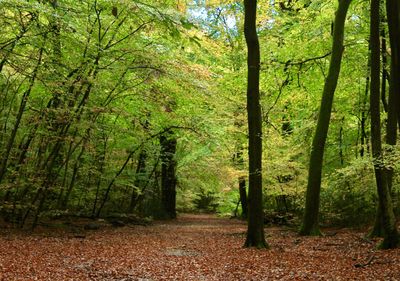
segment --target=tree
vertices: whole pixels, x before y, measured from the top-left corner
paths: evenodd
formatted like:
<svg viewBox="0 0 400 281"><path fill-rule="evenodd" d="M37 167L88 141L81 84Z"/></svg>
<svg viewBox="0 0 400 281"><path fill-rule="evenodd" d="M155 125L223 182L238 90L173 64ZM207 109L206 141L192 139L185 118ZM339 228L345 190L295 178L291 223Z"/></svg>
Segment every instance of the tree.
<svg viewBox="0 0 400 281"><path fill-rule="evenodd" d="M238 178L239 197L239 201L241 205L242 209L241 217L246 220L248 216L248 206L247 201L248 201L247 197L246 184L246 179L244 175L240 175ZM234 156L234 161L236 165L239 169L243 169L244 168L243 149L241 146L237 148L237 151ZM235 214L236 216L236 211Z"/></svg>
<svg viewBox="0 0 400 281"><path fill-rule="evenodd" d="M400 66L399 62L400 48L398 40L400 33L399 29L400 25L399 19L400 17L400 5L395 1L387 1L386 2L386 10L388 22L390 45L391 52L389 94L387 105L383 107L387 109L386 140L386 154L391 155L395 152L395 146L397 141L398 111L400 101L399 97L400 85ZM370 234L371 237L384 237L385 229L384 231L383 217L381 211L380 201L378 201L378 206L374 226ZM389 192L392 193L392 189L394 173L393 164L386 167L385 174ZM385 69L383 69L382 78L381 97L385 97L385 79L386 74ZM381 53L385 55L386 49L386 45L384 36L382 36L382 49ZM382 56L382 60L385 64L386 57ZM384 20L380 19L382 24ZM384 31L384 27L382 27L382 31Z"/></svg>
<svg viewBox="0 0 400 281"><path fill-rule="evenodd" d="M176 218L176 185L177 181L176 176L176 163L175 156L177 141L175 136L172 131L167 131L166 133L160 136L161 154L161 197L162 195L161 201L163 214L161 215L164 217L170 219Z"/></svg>
<svg viewBox="0 0 400 281"><path fill-rule="evenodd" d="M400 5L398 1L388 0L386 2L386 9L388 21L389 34L391 51L390 79L389 88L388 113L388 118L386 142L390 146L396 145L397 137L397 127L400 123L400 114L399 110L400 104L400 45L399 41L400 35ZM392 184L389 181L389 188ZM392 180L392 175L390 175L390 180Z"/></svg>
<svg viewBox="0 0 400 281"><path fill-rule="evenodd" d="M18 224L23 218L36 223L39 218L53 215L56 210L68 213L77 212L94 217L106 214L113 210L129 210L143 197L131 188L136 185L141 193L148 187L146 196L153 196L149 189L156 188L158 154L159 145L152 141L144 143L158 136L161 129L174 124L190 127L196 122L200 134L210 129L191 118L195 110L205 123L212 119L213 106L205 107L204 93L216 89L210 82L210 72L203 66L187 71L192 62L187 59L199 51L200 39L190 41L194 35L180 36L186 32L198 33L182 14L171 12L170 7L176 7L175 0L162 4L158 1L134 1L115 4L104 0L94 1L91 6L80 2L51 0L47 1L9 1L0 6L0 25L3 29L3 37L0 43L0 129L0 180L1 214ZM159 104L179 95L179 102L183 105L179 112L167 117ZM153 114L150 118L155 127L144 131L138 125L149 112ZM137 175L152 167L156 167L141 180ZM185 138L185 143L190 143L195 137L191 136ZM196 86L191 86L196 79L202 81ZM183 49L181 45L190 46L190 52ZM198 95L198 100L193 100L194 92ZM198 147L210 145L198 142ZM145 154L138 155L145 148ZM146 35L139 31L146 30Z"/></svg>
<svg viewBox="0 0 400 281"><path fill-rule="evenodd" d="M380 0L371 0L370 40L371 44L371 89L370 100L371 122L371 144L375 176L379 200L380 212L382 216L382 221L384 233L384 239L381 245L382 248L393 248L398 246L400 241L396 226L395 216L394 215L386 171L383 160L381 140L380 113L380 40L379 36Z"/></svg>
<svg viewBox="0 0 400 281"><path fill-rule="evenodd" d="M300 231L301 235L320 235L318 223L321 183L323 158L325 145L327 137L332 109L333 99L336 88L341 66L342 56L344 49L343 43L344 33L344 27L347 13L351 0L339 0L339 5L335 16L333 32L332 53L329 67L329 71L325 81L321 102L319 115L315 134L313 139L309 167L305 211L302 224Z"/></svg>
<svg viewBox="0 0 400 281"><path fill-rule="evenodd" d="M248 203L248 227L245 247L251 247L264 248L268 247L264 235L263 223L262 184L262 121L261 114L259 85L260 67L260 51L258 37L256 28L257 0L244 0L245 10L245 14L244 29L248 52L247 60L248 64L247 93L247 106L248 120L249 142L249 180Z"/></svg>
<svg viewBox="0 0 400 281"><path fill-rule="evenodd" d="M391 77L390 75L391 83L390 82L391 88L389 91L393 94L393 110L398 109L400 105L399 90L400 92L400 44L399 40L400 32L400 5L398 1L392 0L386 0L386 9L388 21L389 34L390 42L390 46L392 51L391 62ZM398 123L400 124L400 112L397 110Z"/></svg>

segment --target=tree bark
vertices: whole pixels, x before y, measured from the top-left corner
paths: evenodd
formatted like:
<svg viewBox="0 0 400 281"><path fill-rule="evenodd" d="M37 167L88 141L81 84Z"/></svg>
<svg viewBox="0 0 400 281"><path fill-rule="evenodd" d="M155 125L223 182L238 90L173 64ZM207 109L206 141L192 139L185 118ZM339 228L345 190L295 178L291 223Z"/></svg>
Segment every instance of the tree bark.
<svg viewBox="0 0 400 281"><path fill-rule="evenodd" d="M241 217L244 219L247 219L248 215L247 193L246 190L246 180L244 176L240 176L242 177L239 177L239 190L240 202L242 209Z"/></svg>
<svg viewBox="0 0 400 281"><path fill-rule="evenodd" d="M395 105L394 103L393 107L398 109L400 106L400 100L399 96L400 86L400 44L399 40L400 36L400 3L395 0L386 0L386 6L388 22L389 34L391 53L391 69L389 93L392 92L393 94ZM396 110L398 121L400 118L400 110Z"/></svg>
<svg viewBox="0 0 400 281"><path fill-rule="evenodd" d="M400 4L396 1L391 0L387 0L386 5L388 22L389 34L390 45L392 53L391 54L391 66L390 71L391 73L390 78L391 80L389 88L389 102L393 104L388 106L388 117L391 121L391 128L390 126L391 133L394 137L394 140L391 144L395 145L397 136L396 131L399 125L400 127L400 110L398 110L400 107L400 44L399 40L400 36ZM399 200L399 193L397 193L397 200ZM392 185L392 182L390 181L389 189ZM389 141L387 138L387 142L389 145ZM397 123L395 120L397 116ZM388 131L389 129L389 123L388 125ZM389 136L389 130L388 133Z"/></svg>
<svg viewBox="0 0 400 281"><path fill-rule="evenodd" d="M386 81L388 80L387 59L387 51L386 34L384 25L384 21L382 18L381 23L381 47L382 67L382 76L381 95L381 99L383 107L385 112L388 112L388 103L386 99Z"/></svg>
<svg viewBox="0 0 400 281"><path fill-rule="evenodd" d="M248 204L248 226L247 235L245 243L245 247L249 247L266 248L268 245L265 240L264 231L262 180L262 124L259 87L260 65L260 50L256 26L257 0L244 0L245 12L244 30L248 51L247 62L248 66L247 89L247 105L248 121L249 143L249 181Z"/></svg>
<svg viewBox="0 0 400 281"><path fill-rule="evenodd" d="M380 0L371 0L370 38L371 42L371 88L370 101L371 123L371 145L374 164L374 169L377 187L380 209L384 231L384 239L381 245L382 248L393 248L399 245L399 236L397 232L395 218L392 205L388 182L383 160L381 140L380 111L380 43L379 36Z"/></svg>
<svg viewBox="0 0 400 281"><path fill-rule="evenodd" d="M391 3L387 0L386 4L388 19L390 46L392 52L391 56L389 90L388 103L385 102L385 88L387 73L385 66L387 62L386 55L386 41L383 27L381 31L382 41L382 51L381 49L383 67L382 78L381 97L385 110L387 113L386 139L387 149L386 153L390 154L394 152L394 147L397 141L397 126L398 122L397 109L400 101L399 98L399 89L400 91L399 82L400 77L399 62L399 43L396 36L400 36L400 32L398 31L399 25L398 21L399 17L394 11L400 7L395 3ZM382 219L382 207L378 200L378 206L374 226L369 236L372 237L384 237L384 225ZM394 172L392 167L387 167L385 172L386 174L386 180L389 192L392 193L392 185Z"/></svg>
<svg viewBox="0 0 400 281"><path fill-rule="evenodd" d="M175 156L177 141L172 131L170 131L165 134L160 136L161 152L161 161L162 159L161 168L161 200L163 212L162 216L167 219L171 219L176 218L176 185L177 181L176 176L176 165Z"/></svg>
<svg viewBox="0 0 400 281"><path fill-rule="evenodd" d="M339 5L335 17L333 35L332 54L328 73L323 90L319 116L316 130L312 145L309 168L305 210L303 221L300 231L300 235L320 235L318 222L320 199L321 179L324 150L330 121L333 99L337 84L341 65L343 50L344 27L347 13L351 0L339 0Z"/></svg>

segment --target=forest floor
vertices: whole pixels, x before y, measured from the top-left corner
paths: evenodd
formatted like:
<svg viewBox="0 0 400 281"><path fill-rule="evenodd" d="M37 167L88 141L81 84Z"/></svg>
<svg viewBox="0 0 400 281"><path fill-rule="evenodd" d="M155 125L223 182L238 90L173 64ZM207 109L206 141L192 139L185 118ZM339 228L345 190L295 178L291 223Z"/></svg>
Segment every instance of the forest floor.
<svg viewBox="0 0 400 281"><path fill-rule="evenodd" d="M267 250L247 249L243 248L246 228L245 222L208 215L180 215L177 220L166 222L155 222L148 226L135 225L116 228L109 226L92 231L87 231L82 235L76 235L69 230L39 229L32 233L4 229L0 230L0 280L139 280L143 281L158 280L337 280L400 280L400 250L376 250L377 241L364 238L365 233L350 229L325 230L326 237L299 237L293 229L281 227L266 227L266 236L271 249Z"/></svg>

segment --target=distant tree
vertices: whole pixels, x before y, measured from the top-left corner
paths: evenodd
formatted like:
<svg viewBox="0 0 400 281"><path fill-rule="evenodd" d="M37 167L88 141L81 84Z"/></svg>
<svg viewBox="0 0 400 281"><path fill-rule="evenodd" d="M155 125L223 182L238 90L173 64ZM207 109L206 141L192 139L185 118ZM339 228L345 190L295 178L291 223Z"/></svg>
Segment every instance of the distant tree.
<svg viewBox="0 0 400 281"><path fill-rule="evenodd" d="M239 195L239 199L242 209L241 217L245 220L248 216L248 210L246 184L246 177L242 175L241 174L238 178ZM235 163L239 169L243 169L244 168L243 149L242 147L238 147L235 155L234 158Z"/></svg>
<svg viewBox="0 0 400 281"><path fill-rule="evenodd" d="M176 165L175 156L177 141L173 131L169 131L164 134L160 136L161 154L161 192L162 198L161 200L163 212L162 216L166 218L171 219L176 218L176 181L177 183L176 174Z"/></svg>

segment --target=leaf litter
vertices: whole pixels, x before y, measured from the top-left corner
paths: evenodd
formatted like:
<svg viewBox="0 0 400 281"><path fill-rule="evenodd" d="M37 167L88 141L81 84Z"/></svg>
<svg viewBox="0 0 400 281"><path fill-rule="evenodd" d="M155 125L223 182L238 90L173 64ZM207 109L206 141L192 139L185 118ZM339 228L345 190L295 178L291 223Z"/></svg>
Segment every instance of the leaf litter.
<svg viewBox="0 0 400 281"><path fill-rule="evenodd" d="M29 234L13 230L2 230L0 236L0 280L123 280L147 281L166 280L325 280L400 280L400 250L376 250L377 240L371 241L364 238L365 232L347 229L340 229L324 237L302 237L297 235L296 231L282 227L269 227L265 229L270 250L262 250L243 248L247 226L245 222L232 219L220 218L210 215L181 215L177 220L156 222L149 226L137 226L117 228L103 227L94 231L88 231L82 236L72 236L66 231L47 231L40 229L33 234Z"/></svg>

